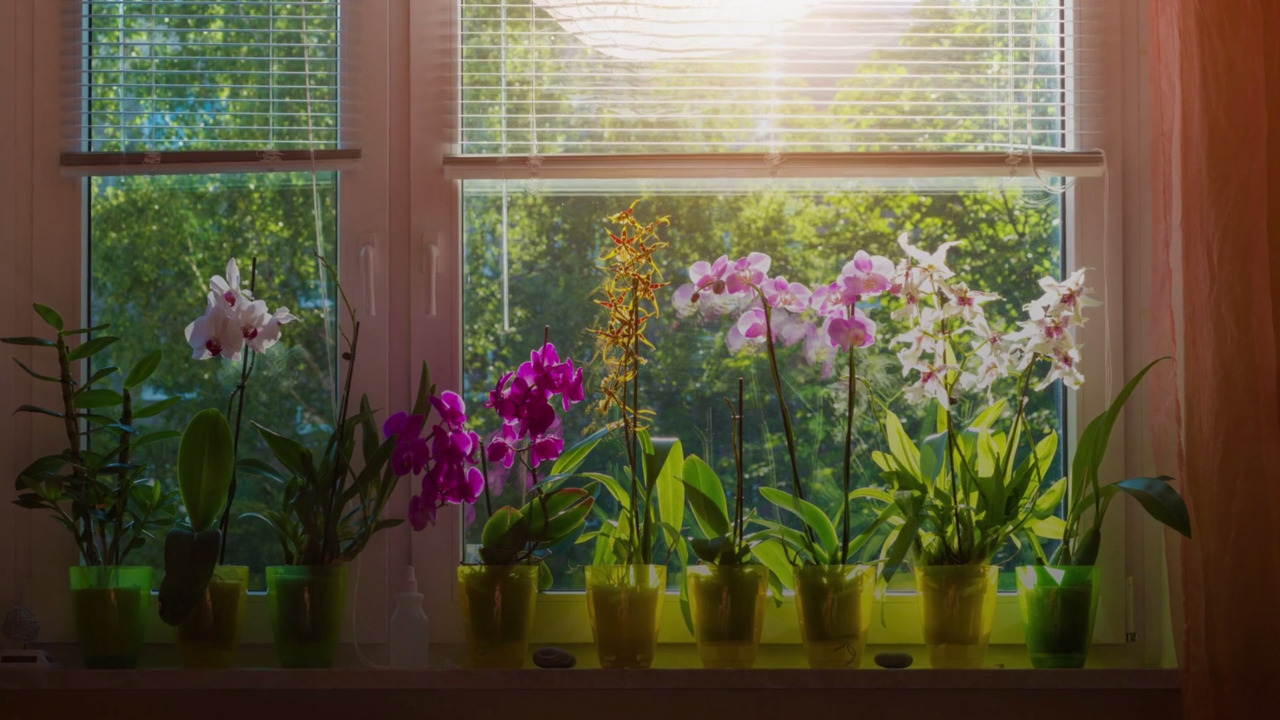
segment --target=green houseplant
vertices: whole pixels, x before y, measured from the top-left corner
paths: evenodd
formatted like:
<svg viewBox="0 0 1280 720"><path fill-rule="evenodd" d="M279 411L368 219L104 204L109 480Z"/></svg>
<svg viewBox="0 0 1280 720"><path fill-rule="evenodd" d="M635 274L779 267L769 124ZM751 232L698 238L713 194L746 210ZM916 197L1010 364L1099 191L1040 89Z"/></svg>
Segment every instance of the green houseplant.
<svg viewBox="0 0 1280 720"><path fill-rule="evenodd" d="M1087 660L1099 595L1097 559L1101 544L1101 525L1113 499L1122 494L1135 498L1151 517L1187 537L1191 536L1190 516L1184 501L1171 484L1172 478L1166 476L1129 478L1104 485L1100 483L1100 470L1114 426L1130 396L1162 358L1147 365L1125 385L1109 407L1086 426L1071 466L1070 492L1066 494L1066 523L1062 526L1061 545L1046 563L1017 568L1019 602L1030 656L1034 667L1059 668L1082 668Z"/></svg>
<svg viewBox="0 0 1280 720"><path fill-rule="evenodd" d="M185 335L196 361L219 359L240 363L239 380L227 399L226 418L216 411L199 413L188 427L180 449L179 482L188 516L188 526L172 529L165 540L165 578L160 590L161 619L177 628L179 651L185 667L230 667L234 664L244 618L248 588L249 567L225 565L237 484L236 468L246 393L259 355L265 353L281 339L282 326L296 320L286 307L270 312L266 303L254 297L258 263L254 259L247 287L243 287L235 258L226 265L226 276L213 276L208 286L204 314L186 327Z"/></svg>
<svg viewBox="0 0 1280 720"><path fill-rule="evenodd" d="M160 350L149 354L126 374L118 390L106 387L107 380L121 371L113 366L96 370L83 382L75 380L74 362L91 359L120 338L96 334L109 326L67 330L62 317L50 307L36 304L34 309L53 332L52 339L40 337L3 338L2 343L52 350L56 356L57 375L44 375L15 358L18 365L33 378L59 386L61 404L57 410L22 404L16 411L46 415L60 420L67 445L61 452L37 459L17 475L18 506L47 512L71 533L78 547L82 565L70 568L73 611L84 663L89 668L135 667L150 611L151 568L125 565L128 558L172 522L177 494L163 491L156 480L143 477L147 467L133 463L133 454L138 448L178 437L175 432L140 433L134 423L163 412L178 401L171 399L135 408L134 392L155 372L162 358ZM68 342L81 335L87 338L71 349Z"/></svg>
<svg viewBox="0 0 1280 720"><path fill-rule="evenodd" d="M463 398L452 392L420 394L411 413L394 414L383 428L398 443L392 466L399 475L422 475L420 491L410 500L410 520L416 531L434 523L437 510L447 505L463 505L469 513L482 496L488 518L483 527L478 563L459 565L458 578L462 612L472 666L482 668L520 668L524 664L539 590L550 587L552 578L544 560L556 548L573 542L596 502L586 488L561 487L577 476L577 470L606 433L596 433L566 450L553 402L558 397L565 411L583 399L582 372L568 359L562 362L554 345L546 341L517 371L503 375L484 404L499 416L503 425L485 441L467 426L470 420ZM528 479L520 505L495 508L493 500L509 470L518 464ZM439 417L426 436L422 435L434 412ZM549 474L539 475L547 462L554 462Z"/></svg>
<svg viewBox="0 0 1280 720"><path fill-rule="evenodd" d="M683 454L679 440L652 440L648 430L652 412L641 408L638 379L644 363L643 348L652 346L645 333L648 323L660 313L655 291L665 286L653 256L669 246L659 238L658 229L670 223L667 217L647 224L636 220L633 206L607 219L618 229L609 233L610 242L601 267L608 275L596 303L607 311L607 321L590 331L597 337L603 376L598 410L605 416L618 418L608 425L620 430L627 462L618 478L606 477L601 480L617 501L617 518L603 517L601 529L582 537L596 542L592 565L586 569L586 596L593 635L602 667L648 668L653 662L666 592L667 563L655 564L655 549L661 538L665 542L668 557L674 550L684 562L688 555L680 536L684 507L682 476Z"/></svg>
<svg viewBox="0 0 1280 720"><path fill-rule="evenodd" d="M885 410L882 425L888 451L873 456L895 493L889 511L897 515L884 546L885 574L890 577L905 557L913 565L922 627L934 667L981 667L994 618L998 571L992 560L1011 540L1026 542L1044 560L1040 539L1060 536L1064 521L1054 515L1065 493L1065 482L1042 486L1058 447L1055 433L1036 439L1026 411L1032 378L1043 365L1049 368L1035 389L1044 389L1058 379L1072 389L1082 383L1073 331L1083 320L1083 309L1092 304L1080 270L1062 283L1047 277L1040 281L1046 295L1028 305L1028 317L1017 332L1006 334L990 326L980 305L997 297L970 289L944 265L949 243L930 254L912 246L904 237L899 240L907 257L899 264L894 285L904 302L895 313L908 322L908 331L894 341L908 346L898 355L914 381L903 394L909 403L937 408L936 432L917 445L894 413ZM958 397L966 391L987 391L988 404L965 424L960 416ZM1016 399L1006 431L999 429L1006 415L1006 402L990 400L996 383L1010 377Z"/></svg>
<svg viewBox="0 0 1280 720"><path fill-rule="evenodd" d="M260 476L281 484L283 491L279 510L245 515L266 522L277 534L285 565L267 567L268 604L280 665L291 668L331 666L343 623L347 583L347 563L357 557L376 533L400 525L404 520L382 518L399 478L389 465L396 444L394 438L381 439L367 395L361 398L358 413L351 406L352 383L359 351L360 321L340 284L334 283L349 321L350 335L343 331L345 370L336 401L336 414L330 436L318 454L291 438L255 423L256 429L270 450L276 465L250 458L237 462L238 472ZM337 276L327 262L320 260L332 278ZM360 455L355 454L359 438Z"/></svg>
<svg viewBox="0 0 1280 720"><path fill-rule="evenodd" d="M687 567L681 593L688 598L689 610L687 616L704 667L750 669L756 660L762 630L767 588L777 581L758 555L781 551L766 531L747 534L750 518L744 507L743 429L743 380L739 379L737 406L729 403L733 425L733 454L736 471L733 513L731 517L722 482L709 465L695 455L684 459L682 480L689 509L700 537L689 538L689 544L703 564Z"/></svg>
<svg viewBox="0 0 1280 720"><path fill-rule="evenodd" d="M673 301L681 316L697 311L709 316L739 315L724 340L732 352L763 346L767 356L783 425L793 483L792 493L769 487L760 488L765 500L800 525L798 530L778 520L754 518L775 540L760 543L753 551L787 587L795 588L797 613L809 663L816 668L858 668L863 658L874 596L875 572L873 565L850 563L866 550L877 528L890 519L887 513L870 528L855 535L851 529L850 504L860 498L892 499L885 491L874 488L852 489L855 413L858 386L857 351L875 343L877 327L860 306L889 289L894 266L886 259L859 251L834 281L813 291L782 276L770 277L771 257L756 252L732 262L724 255L712 263L699 261L689 268L690 282L677 290ZM804 342L804 358L833 372L834 358L847 352L842 500L832 516L808 499L799 468L797 444L778 360L777 346Z"/></svg>

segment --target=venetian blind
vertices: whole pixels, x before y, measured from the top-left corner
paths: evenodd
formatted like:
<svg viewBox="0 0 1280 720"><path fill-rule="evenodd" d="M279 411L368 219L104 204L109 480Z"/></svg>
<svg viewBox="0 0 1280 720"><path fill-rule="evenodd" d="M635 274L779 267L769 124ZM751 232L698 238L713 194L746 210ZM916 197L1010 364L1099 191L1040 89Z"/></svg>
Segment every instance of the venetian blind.
<svg viewBox="0 0 1280 720"><path fill-rule="evenodd" d="M77 118L67 143L68 149L86 153L171 153L249 151L296 155L298 151L334 150L346 145L339 120L341 5L346 0L81 0L69 22L79 40Z"/></svg>
<svg viewBox="0 0 1280 720"><path fill-rule="evenodd" d="M1095 93L1084 80L1099 73L1101 6L1116 3L1079 0L460 0L461 55L460 152L478 156L585 154L1048 151L1088 148L1099 116Z"/></svg>

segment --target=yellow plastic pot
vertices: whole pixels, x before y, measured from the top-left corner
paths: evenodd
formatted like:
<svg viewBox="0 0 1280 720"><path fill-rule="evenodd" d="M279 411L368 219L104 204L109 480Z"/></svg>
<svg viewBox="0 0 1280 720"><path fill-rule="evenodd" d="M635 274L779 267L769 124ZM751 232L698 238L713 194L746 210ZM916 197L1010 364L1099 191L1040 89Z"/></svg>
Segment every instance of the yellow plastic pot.
<svg viewBox="0 0 1280 720"><path fill-rule="evenodd" d="M688 568L689 595L695 640L703 666L715 669L749 669L755 664L761 635L768 582L768 570L762 565L738 565L734 566L696 566Z"/></svg>
<svg viewBox="0 0 1280 720"><path fill-rule="evenodd" d="M655 656L666 588L666 567L654 565L618 565L614 566L590 566L586 568L586 596L591 627L602 668L649 668Z"/></svg>
<svg viewBox="0 0 1280 720"><path fill-rule="evenodd" d="M873 611L876 574L874 566L861 565L828 566L808 565L795 567L795 600L802 640L810 667L817 669L858 669L863 661Z"/></svg>
<svg viewBox="0 0 1280 720"><path fill-rule="evenodd" d="M462 614L472 667L521 669L528 654L529 635L534 619L538 589L538 565L498 566L468 565L458 567Z"/></svg>
<svg viewBox="0 0 1280 720"><path fill-rule="evenodd" d="M934 668L965 669L982 667L994 621L998 582L998 567L993 565L959 565L955 566L928 566L915 568L917 599L925 642Z"/></svg>

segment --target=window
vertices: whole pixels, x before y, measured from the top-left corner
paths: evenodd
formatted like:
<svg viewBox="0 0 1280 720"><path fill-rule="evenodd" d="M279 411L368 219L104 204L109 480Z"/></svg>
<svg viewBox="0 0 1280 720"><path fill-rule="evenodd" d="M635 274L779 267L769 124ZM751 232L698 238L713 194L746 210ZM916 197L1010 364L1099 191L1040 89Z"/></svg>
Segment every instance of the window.
<svg viewBox="0 0 1280 720"><path fill-rule="evenodd" d="M595 349L584 331L598 320L589 295L601 280L593 264L606 237L602 219L638 199L641 219L671 215L664 316L652 331L657 349L643 377L642 404L656 411L654 434L674 437L730 475L728 419L722 398L740 375L748 380L748 501L768 513L755 488L791 485L774 393L762 358L730 355L721 340L728 325L677 318L669 299L691 261L760 250L773 256L775 271L807 284L827 282L858 249L896 257L896 236L907 231L927 247L958 238L969 242L951 253L957 270L974 284L1001 293L1000 319L1013 321L1036 288L1028 279L1063 273L1097 255L1082 227L1094 228L1098 190L1076 188L1074 178L1102 175L1103 157L1080 149L1100 146L1104 138L1097 79L1101 14L1094 3L1051 0L746 3L562 2L555 0L462 0L458 20L460 43L457 154L445 158L445 173L461 185L463 380L469 402L482 403L496 374L519 363L550 324L552 339L588 363ZM840 420L831 378L805 366L797 348L782 353L801 442L801 474L831 511L839 503ZM1068 439L1076 400L1057 389L1037 396L1033 412L1038 432L1055 430ZM590 544L555 555L556 590L580 590ZM880 484L868 454L880 441L865 410L857 433L856 483ZM885 342L870 362L873 381L888 387L898 366ZM895 336L886 313L874 314L885 339ZM1027 560L1031 550L1010 547L999 558ZM466 546L478 543L481 522L464 530ZM890 590L911 590L911 576L903 572ZM594 419L577 412L569 436ZM612 461L605 451L594 459L604 468ZM520 493L522 482L508 483L506 493ZM1001 587L1012 590L1011 571Z"/></svg>

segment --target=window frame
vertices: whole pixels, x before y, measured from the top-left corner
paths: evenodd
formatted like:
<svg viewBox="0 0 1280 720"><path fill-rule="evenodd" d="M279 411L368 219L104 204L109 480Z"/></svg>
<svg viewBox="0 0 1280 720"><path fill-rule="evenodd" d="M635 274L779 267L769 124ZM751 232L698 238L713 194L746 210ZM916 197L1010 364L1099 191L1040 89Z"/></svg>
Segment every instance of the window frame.
<svg viewBox="0 0 1280 720"><path fill-rule="evenodd" d="M0 80L0 96L13 111L15 132L0 132L0 158L23 159L0 177L0 203L13 202L13 225L0 224L0 238L14 250L14 261L6 267L8 302L0 313L6 335L40 333L30 303L42 302L59 308L68 322L77 325L88 313L89 178L58 167L64 128L76 125L79 108L68 108L65 100L77 85L76 74L62 72L65 56L79 57L80 38L66 34L63 3L22 0L0 9L0 16L13 15L0 31L0 47L14 48L14 72ZM391 201L390 139L385 133L367 132L360 134L361 158L338 166L307 161L245 167L241 164L179 164L164 167L167 173L198 175L232 172L338 172L339 278L358 309L363 353L352 384L355 394L367 393L374 408L396 406L391 391L392 364L387 349L391 333L390 263ZM41 619L41 642L66 643L75 641L65 567L77 564L76 549L61 526L9 504L11 482L5 482L0 501L0 538L13 552L0 555L0 587L13 589L12 604L33 608ZM361 87L360 104L342 103L341 125L384 128L389 124L390 56L369 50L387 47L390 24L388 4L355 2L342 6L342 85ZM408 544L405 538L386 531L374 537L350 571L348 608L354 622L344 623L343 642L384 644L389 640L387 618L402 576L389 571L394 548ZM31 422L30 415L4 416L0 425L9 441L5 477L12 479L30 458L59 447L58 433ZM55 389L19 375L21 371L7 362L0 375L6 401L57 405ZM250 593L243 642L271 643L265 593ZM173 643L176 634L159 621L148 624L147 643ZM388 517L405 516L408 492L398 492L387 509ZM25 363L31 350L14 348ZM30 154L17 152L28 136Z"/></svg>
<svg viewBox="0 0 1280 720"><path fill-rule="evenodd" d="M413 361L428 360L441 387L460 387L463 328L461 314L462 271L461 184L443 163L448 153L459 144L457 114L461 91L458 0L421 0L413 5L411 21L411 192L414 200L411 220L414 236L412 273L422 271L427 282L414 284L419 293L433 292L445 317L412 315L410 322ZM1066 232L1064 266L1097 268L1091 283L1105 299L1104 317L1094 317L1078 338L1088 347L1104 349L1105 360L1086 352L1084 370L1090 379L1081 391L1068 394L1066 420L1069 453L1088 419L1102 412L1109 403L1103 366L1111 366L1114 393L1134 370L1125 326L1138 327L1126 301L1124 190L1139 169L1125 161L1146 139L1143 125L1126 122L1125 101L1143 80L1138 73L1084 73L1070 93L1103 97L1098 144L1108 164L1104 178L1083 180L1065 198ZM452 642L463 641L455 570L461 542L460 512L440 513L436 529L414 536L414 562L419 577L428 579L430 613L434 619L433 640ZM1110 512L1102 529L1110 550L1100 560L1102 587L1094 643L1123 645L1135 629L1126 626L1132 600L1125 581L1134 577L1133 556L1151 552L1146 541L1125 531L1133 521L1131 503L1126 503L1126 512ZM1124 3L1120 22L1102 23L1097 20L1110 0L1074 0L1075 26L1103 27L1098 41L1106 67L1134 64L1146 38L1139 19L1146 0ZM532 642L591 642L586 606L579 591L542 593ZM872 623L871 644L918 644L922 642L913 593L889 593L883 598L885 623ZM1016 594L1001 594L997 601L997 616L991 643L1016 645L1024 641ZM791 598L781 608L767 608L764 642L799 642ZM1125 430L1137 435L1135 422L1115 431L1103 472L1113 477L1132 467L1131 448L1143 444L1145 436L1126 443ZM668 593L660 642L693 642L683 623L675 593ZM502 173L516 160L505 160L491 172Z"/></svg>

